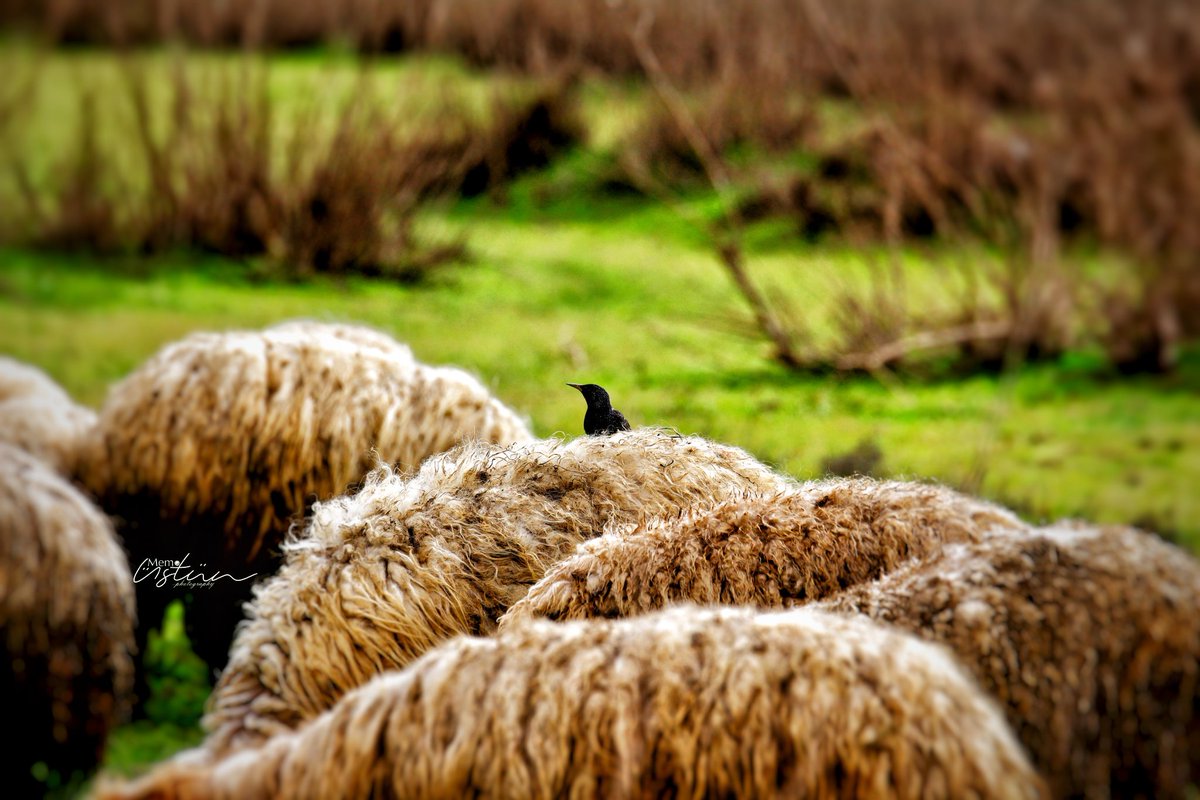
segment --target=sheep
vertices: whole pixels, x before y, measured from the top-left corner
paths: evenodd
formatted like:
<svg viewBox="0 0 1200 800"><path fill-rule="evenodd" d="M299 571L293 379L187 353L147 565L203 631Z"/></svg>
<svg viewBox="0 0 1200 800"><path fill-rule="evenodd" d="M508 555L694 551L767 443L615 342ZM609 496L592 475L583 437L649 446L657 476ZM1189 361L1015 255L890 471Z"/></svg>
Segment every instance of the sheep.
<svg viewBox="0 0 1200 800"><path fill-rule="evenodd" d="M863 479L835 479L807 484L785 494L740 498L684 515L651 520L630 529L612 531L580 545L574 554L555 565L501 620L502 625L526 615L560 619L632 616L682 600L697 603L780 607L822 599L846 587L872 580L908 559L936 551L945 542L978 540L993 528L1021 528L1022 522L1003 508L937 486Z"/></svg>
<svg viewBox="0 0 1200 800"><path fill-rule="evenodd" d="M134 592L129 568L107 517L75 488L42 461L17 448L0 443L0 622L6 654L0 669L0 692L13 734L5 744L6 788L16 796L35 796L40 787L31 774L31 767L40 761L66 775L92 769L101 756L108 732L127 712L133 672Z"/></svg>
<svg viewBox="0 0 1200 800"><path fill-rule="evenodd" d="M501 620L501 630L530 616L557 619L631 616L678 601L781 607L813 603L829 611L866 614L950 647L1005 705L1011 722L1060 795L1177 794L1196 777L1200 759L1200 715L1197 711L1200 647L1200 567L1185 554L1149 535L1129 529L1071 525L1036 530L997 508L940 489L865 481L823 483L829 489L731 501L696 515L658 520L586 542L547 573Z"/></svg>
<svg viewBox="0 0 1200 800"><path fill-rule="evenodd" d="M40 370L11 358L0 356L0 442L18 447L41 459L61 474L70 475L74 470L83 438L96 421L96 413L75 403L65 391Z"/></svg>
<svg viewBox="0 0 1200 800"><path fill-rule="evenodd" d="M220 580L187 594L186 624L196 652L215 670L222 666L253 581L275 571L280 546L293 520L302 518L315 499L333 498L364 477L378 458L412 470L428 455L445 450L462 439L475 437L506 444L532 438L524 421L488 393L479 381L461 370L417 364L408 348L377 331L350 325L293 322L262 330L195 334L168 346L111 390L79 468L79 479L117 519L135 570L177 560L207 575L218 573ZM139 582L140 642L160 622L167 603L183 593L149 580Z"/></svg>
<svg viewBox="0 0 1200 800"><path fill-rule="evenodd" d="M976 542L950 545L941 553L836 596L817 607L833 612L865 615L951 648L960 660L1001 703L1013 727L1058 796L1181 797L1200 779L1200 564L1176 548L1147 533L1123 527L1091 527L1074 522L1029 533L998 533Z"/></svg>
<svg viewBox="0 0 1200 800"><path fill-rule="evenodd" d="M398 669L456 633L491 633L499 616L557 561L584 539L599 534L606 524L628 522L750 492L779 491L791 483L737 448L650 428L607 436L544 440L507 447L469 442L427 461L411 480L386 468L376 471L357 494L314 506L312 521L303 536L285 546L286 562L275 578L258 587L233 646L230 661L213 692L205 722L213 752L252 743L291 728L329 708L344 693L386 669Z"/></svg>
<svg viewBox="0 0 1200 800"><path fill-rule="evenodd" d="M773 613L679 607L634 620L555 623L533 621L511 627L497 638L460 637L431 651L402 671L375 677L300 730L276 736L260 748L213 761L193 753L161 766L138 782L102 787L100 800L143 798L506 797L759 797L1030 798L1043 796L1043 784L994 705L944 650L860 618L839 617L803 609Z"/></svg>
<svg viewBox="0 0 1200 800"><path fill-rule="evenodd" d="M8 356L0 356L0 403L16 397L35 395L43 395L60 399L68 399L66 392L51 378L38 368Z"/></svg>

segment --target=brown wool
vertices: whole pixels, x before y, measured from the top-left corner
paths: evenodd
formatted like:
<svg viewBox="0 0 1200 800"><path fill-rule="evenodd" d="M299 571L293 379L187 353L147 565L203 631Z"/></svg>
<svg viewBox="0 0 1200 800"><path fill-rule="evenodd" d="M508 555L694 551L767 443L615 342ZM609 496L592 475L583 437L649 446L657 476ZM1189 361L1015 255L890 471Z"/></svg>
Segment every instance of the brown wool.
<svg viewBox="0 0 1200 800"><path fill-rule="evenodd" d="M41 459L61 474L70 475L75 468L85 437L96 421L96 413L75 403L66 392L44 373L31 366L0 355L0 442L17 447Z"/></svg>
<svg viewBox="0 0 1200 800"><path fill-rule="evenodd" d="M735 499L685 515L650 520L585 542L570 556L557 564L503 618L502 623L529 616L562 619L633 616L680 601L711 605L753 605L761 608L782 607L823 599L849 586L873 580L907 560L936 551L946 542L976 541L995 528L1020 528L1024 525L1007 510L938 486L864 479L833 479L804 484L783 494Z"/></svg>
<svg viewBox="0 0 1200 800"><path fill-rule="evenodd" d="M681 607L632 620L555 623L532 621L513 626L494 639L459 637L437 648L403 670L374 678L298 731L281 734L257 750L234 753L214 763L192 752L165 764L137 782L101 786L100 798L449 798L453 797L596 798L602 797L1031 798L1042 796L1042 784L995 706L943 649L867 621L801 609L773 613Z"/></svg>
<svg viewBox="0 0 1200 800"><path fill-rule="evenodd" d="M791 483L739 449L656 430L642 429L606 437L535 441L506 447L471 442L427 461L412 478L386 469L373 473L359 493L315 506L308 530L285 548L286 561L276 577L259 587L231 651L230 661L212 696L206 722L214 752L257 741L298 725L332 706L343 694L386 670L401 667L458 633L490 633L503 613L558 560L611 524L622 524L744 494L781 491Z"/></svg>
<svg viewBox="0 0 1200 800"><path fill-rule="evenodd" d="M974 543L952 545L926 561L910 564L872 584L862 585L820 606L834 612L863 614L946 646L1000 702L1011 724L1058 796L1183 797L1200 779L1200 565L1184 552L1152 535L1129 528L1065 523L1029 534L1003 532Z"/></svg>
<svg viewBox="0 0 1200 800"><path fill-rule="evenodd" d="M1125 528L1066 524L1045 529L1026 527L1005 511L941 488L857 480L833 480L777 496L734 500L695 514L655 520L587 542L548 572L501 620L501 629L530 617L561 619L633 616L677 602L784 607L825 599L818 607L840 612L862 613L948 646L1002 704L1011 724L1059 795L1177 796L1200 775L1200 566L1186 554L1151 535Z"/></svg>
<svg viewBox="0 0 1200 800"><path fill-rule="evenodd" d="M293 321L260 331L195 334L168 346L111 389L79 470L79 479L121 524L120 531L135 569L145 558L187 558L191 566L238 577L271 575L279 563L279 549L292 523L302 518L315 500L333 498L361 480L380 460L410 471L428 456L475 438L507 444L532 438L526 424L465 371L417 364L408 348L380 332L356 326ZM223 666L251 584L226 581L194 594L186 619L196 651L215 669ZM157 625L171 593L139 582L139 604L147 627Z"/></svg>
<svg viewBox="0 0 1200 800"><path fill-rule="evenodd" d="M0 624L5 652L5 667L0 673L0 689L6 714L21 730L5 745L13 768L8 777L19 786L28 779L30 766L41 760L68 777L73 770L90 770L99 760L109 731L128 711L133 673L134 590L128 566L108 519L75 488L42 461L17 448L0 443Z"/></svg>

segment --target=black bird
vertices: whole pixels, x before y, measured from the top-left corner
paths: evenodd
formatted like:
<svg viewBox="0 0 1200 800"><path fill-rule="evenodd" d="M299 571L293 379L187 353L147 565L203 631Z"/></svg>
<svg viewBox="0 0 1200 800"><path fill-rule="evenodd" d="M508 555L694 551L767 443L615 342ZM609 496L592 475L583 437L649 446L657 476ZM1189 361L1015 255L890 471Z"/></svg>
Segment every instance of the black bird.
<svg viewBox="0 0 1200 800"><path fill-rule="evenodd" d="M584 419L584 430L587 435L609 435L617 432L631 430L630 424L621 412L613 408L607 391L597 384L582 384L568 383L567 385L576 388L583 394L588 406Z"/></svg>

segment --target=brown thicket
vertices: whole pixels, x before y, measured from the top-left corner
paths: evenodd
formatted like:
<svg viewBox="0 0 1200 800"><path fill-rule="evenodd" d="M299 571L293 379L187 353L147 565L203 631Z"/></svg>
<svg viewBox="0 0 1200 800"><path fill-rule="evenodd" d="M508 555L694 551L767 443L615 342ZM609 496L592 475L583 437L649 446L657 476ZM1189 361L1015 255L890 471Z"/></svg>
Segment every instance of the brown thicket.
<svg viewBox="0 0 1200 800"><path fill-rule="evenodd" d="M1008 265L979 283L993 283L986 300L970 296L952 313L923 317L878 294L853 294L839 300L851 325L829 352L810 354L795 346L805 331L789 329L757 293L734 237L717 248L782 361L793 367L873 371L902 365L927 352L949 353L969 367L996 367L1056 355L1079 342L1102 344L1114 366L1127 371L1172 369L1181 345L1197 336L1200 272L1196 259L1200 211L1200 8L1187 0L1034 0L1014 6L955 0L898 3L881 0L634 0L630 2L527 0L300 0L215 4L201 0L58 0L42 5L14 2L5 16L31 22L52 40L133 43L177 39L208 46L287 47L346 41L365 51L436 50L458 53L473 63L556 77L564 74L650 75L695 99L685 134L676 113L654 114L618 154L625 185L678 184L704 177L706 150L724 164L731 150L810 151L816 166L786 174L725 174L751 195L735 215L787 214L807 235L837 233L881 239L970 236L1001 247ZM413 242L405 202L396 203L395 172L442 173L459 187L490 181L505 145L473 149L452 135L400 143L350 122L331 148L308 142L318 164L283 198L268 190L253 130L230 111L228 131L246 142L219 141L193 195L215 199L208 215L153 217L138 224L156 235L129 236L122 219L129 211L99 188L111 182L85 133L81 134L79 163L62 182L56 211L42 216L42 240L102 248L155 246L156 236L202 247L215 238L222 252L272 252L299 268L383 272L411 278L453 252L440 247L427 254ZM1129 259L1129 268L1114 280L1099 280L1062 253L1064 242L1112 246ZM819 136L815 102L824 97L852 98L862 123ZM158 147L167 164L174 148Z"/></svg>
<svg viewBox="0 0 1200 800"><path fill-rule="evenodd" d="M485 122L449 110L432 125L413 131L382 109L351 99L330 132L301 117L289 135L275 118L263 74L227 75L215 90L194 84L184 69L174 71L168 85L170 117L165 126L156 124L145 71L135 66L127 70L126 91L115 102L129 102L135 122L129 134L144 169L145 181L128 180L122 162L97 141L95 97L82 94L80 123L73 151L62 156L48 191L39 190L21 162L13 165L24 202L13 228L18 239L48 248L82 249L101 254L154 254L184 247L234 258L257 258L283 277L356 274L416 282L441 265L466 255L462 242L426 246L413 235L413 216L420 204L442 195L493 192L519 174L544 166L582 136L566 83L552 83L523 97L496 97Z"/></svg>

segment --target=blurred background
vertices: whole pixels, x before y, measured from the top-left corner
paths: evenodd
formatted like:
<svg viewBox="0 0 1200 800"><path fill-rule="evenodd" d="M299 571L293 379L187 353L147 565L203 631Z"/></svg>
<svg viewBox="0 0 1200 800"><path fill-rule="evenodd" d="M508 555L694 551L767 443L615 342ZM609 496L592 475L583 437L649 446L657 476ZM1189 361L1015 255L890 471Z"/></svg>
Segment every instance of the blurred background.
<svg viewBox="0 0 1200 800"><path fill-rule="evenodd" d="M195 330L255 327L294 317L369 323L410 344L420 361L467 366L543 435L582 433L583 403L566 381L602 383L634 425L665 425L738 445L798 478L854 473L935 480L1005 503L1035 522L1067 516L1140 525L1197 553L1200 539L1200 4L1187 0L379 0L3 0L0 24L0 351L41 366L82 402L98 406L109 386L165 344ZM211 678L188 650L177 606L147 650L155 695L144 716L113 736L104 768L126 774L199 739L197 722ZM86 777L42 774L50 790L68 794Z"/></svg>

